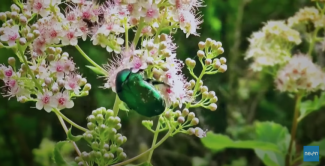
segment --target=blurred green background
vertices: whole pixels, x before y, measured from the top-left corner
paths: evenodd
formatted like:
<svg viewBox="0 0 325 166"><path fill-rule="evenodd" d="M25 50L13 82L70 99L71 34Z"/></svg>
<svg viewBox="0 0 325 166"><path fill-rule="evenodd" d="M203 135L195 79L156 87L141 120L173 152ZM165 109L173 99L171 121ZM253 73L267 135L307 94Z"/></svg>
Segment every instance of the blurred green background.
<svg viewBox="0 0 325 166"><path fill-rule="evenodd" d="M198 47L197 43L204 40L208 37L222 42L225 50L223 56L227 57L228 72L203 78L204 83L208 86L210 90L214 90L219 98L217 111L213 112L201 108L193 110L200 120L200 127L218 133L227 134L234 139L248 139L252 137L252 129L251 124L255 121L274 121L290 128L293 114L293 100L287 95L275 91L273 80L270 76L259 73L253 73L248 68L249 63L243 59L248 43L247 39L251 33L260 29L267 20L285 19L293 15L301 7L314 5L308 0L226 0L207 0L205 8L201 8L204 21L199 31L200 37L190 36L187 40L180 30L174 37L178 46L177 53L179 58L184 60L188 57L195 58ZM18 166L51 165L51 153L55 142L66 139L66 136L57 118L53 113L49 113L35 109L35 103L20 104L14 98L10 99L0 96L0 166ZM155 150L153 157L153 165L160 166L263 166L262 162L256 157L253 150L228 149L222 152L214 153L203 146L197 137L179 134L167 140L162 146ZM99 107L113 108L115 94L110 90L103 90L98 87L103 85L104 80L99 78L91 71L83 66L89 63L72 47L65 47L64 50L70 53L82 73L93 87L88 97L77 98L74 109L62 110L65 115L82 126L86 126L86 117L95 109ZM151 143L153 135L142 126L141 122L144 118L133 112L127 114L121 111L119 115L122 120L122 129L119 131L129 139L123 147L129 158L147 149ZM298 126L298 145L302 145L325 138L325 109L320 110L310 115ZM111 56L106 50L87 41L80 44L84 51L98 63L106 63ZM0 49L0 63L7 63L8 57L14 56L11 50ZM10 10L11 0L0 0L0 12ZM68 146L63 150L67 157L75 156L73 149ZM80 143L80 149L88 149L86 144ZM195 72L200 72L199 64ZM75 129L73 134L81 134ZM184 68L184 73L190 77L188 73ZM319 52L320 56L325 56ZM1 81L0 86L4 86Z"/></svg>

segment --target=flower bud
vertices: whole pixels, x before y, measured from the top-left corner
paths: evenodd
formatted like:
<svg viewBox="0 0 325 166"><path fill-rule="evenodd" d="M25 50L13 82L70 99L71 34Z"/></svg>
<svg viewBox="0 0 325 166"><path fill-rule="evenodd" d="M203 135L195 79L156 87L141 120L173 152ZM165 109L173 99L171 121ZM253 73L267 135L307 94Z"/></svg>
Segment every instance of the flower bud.
<svg viewBox="0 0 325 166"><path fill-rule="evenodd" d="M9 57L8 60L9 65L13 67L15 66L15 63L16 61L14 57Z"/></svg>
<svg viewBox="0 0 325 166"><path fill-rule="evenodd" d="M190 79L191 89L194 88L196 82L194 82L196 81L192 79L191 81Z"/></svg>
<svg viewBox="0 0 325 166"><path fill-rule="evenodd" d="M187 116L189 114L189 110L186 108L185 107L182 111L182 116Z"/></svg>
<svg viewBox="0 0 325 166"><path fill-rule="evenodd" d="M87 161L87 159L88 161L90 157L89 153L85 152L82 152L81 156L82 158L83 159Z"/></svg>
<svg viewBox="0 0 325 166"><path fill-rule="evenodd" d="M118 153L122 153L123 152L123 148L119 147L118 147L116 152Z"/></svg>
<svg viewBox="0 0 325 166"><path fill-rule="evenodd" d="M84 139L90 142L93 140L93 135L89 133L87 133L84 135Z"/></svg>
<svg viewBox="0 0 325 166"><path fill-rule="evenodd" d="M153 121L149 120L143 120L142 123L145 127L150 128L152 128L153 125Z"/></svg>
<svg viewBox="0 0 325 166"><path fill-rule="evenodd" d="M202 86L203 85L203 81L201 80L200 79L199 86Z"/></svg>
<svg viewBox="0 0 325 166"><path fill-rule="evenodd" d="M219 68L221 65L221 63L219 59L214 59L213 61L213 65L214 69L219 69Z"/></svg>
<svg viewBox="0 0 325 166"><path fill-rule="evenodd" d="M83 161L80 161L78 164L78 166L84 166L85 165Z"/></svg>
<svg viewBox="0 0 325 166"><path fill-rule="evenodd" d="M155 68L153 68L153 77L157 80L159 80L162 74L163 73L159 70Z"/></svg>
<svg viewBox="0 0 325 166"><path fill-rule="evenodd" d="M117 123L119 124L116 124L115 128L118 130L122 127L121 123Z"/></svg>
<svg viewBox="0 0 325 166"><path fill-rule="evenodd" d="M86 84L87 83L87 79L85 78L81 78L79 82L79 86L82 86Z"/></svg>
<svg viewBox="0 0 325 166"><path fill-rule="evenodd" d="M62 53L62 57L61 55L62 59L64 57L68 58L69 56L70 55L66 52Z"/></svg>
<svg viewBox="0 0 325 166"><path fill-rule="evenodd" d="M204 99L208 98L209 93L206 91L202 93L202 98Z"/></svg>
<svg viewBox="0 0 325 166"><path fill-rule="evenodd" d="M216 50L221 47L222 47L222 43L218 41L219 42L213 42L212 47L212 49Z"/></svg>
<svg viewBox="0 0 325 166"><path fill-rule="evenodd" d="M203 50L205 47L205 42L202 42L202 41L198 43L198 46L200 50Z"/></svg>
<svg viewBox="0 0 325 166"><path fill-rule="evenodd" d="M104 146L104 149L109 150L109 146L110 148L109 144L104 144L103 148Z"/></svg>
<svg viewBox="0 0 325 166"><path fill-rule="evenodd" d="M88 117L88 121L94 123L96 123L96 120L94 115L89 115Z"/></svg>
<svg viewBox="0 0 325 166"><path fill-rule="evenodd" d="M176 117L180 117L181 115L181 113L178 109L176 112L175 110L175 115Z"/></svg>
<svg viewBox="0 0 325 166"><path fill-rule="evenodd" d="M208 91L208 87L206 86L202 86L201 85L200 90L202 93L204 92L207 92Z"/></svg>
<svg viewBox="0 0 325 166"><path fill-rule="evenodd" d="M5 13L7 18L11 18L11 12L10 11L6 11ZM9 20L8 19L8 21L9 21ZM8 22L7 21L7 23L8 23Z"/></svg>
<svg viewBox="0 0 325 166"><path fill-rule="evenodd" d="M195 118L191 120L191 125L195 125L199 124L199 119L197 118Z"/></svg>
<svg viewBox="0 0 325 166"><path fill-rule="evenodd" d="M106 112L106 117L109 117L114 115L114 114L113 110L109 109L107 109Z"/></svg>
<svg viewBox="0 0 325 166"><path fill-rule="evenodd" d="M24 14L27 19L31 19L32 15L30 12L25 12ZM25 7L25 6L24 5L24 7ZM26 10L27 10L27 9L26 8Z"/></svg>
<svg viewBox="0 0 325 166"><path fill-rule="evenodd" d="M36 30L33 30L34 37L37 38L39 35L40 37L40 31Z"/></svg>
<svg viewBox="0 0 325 166"><path fill-rule="evenodd" d="M89 95L89 91L82 91L80 95L80 96L84 97L82 96L88 96Z"/></svg>
<svg viewBox="0 0 325 166"><path fill-rule="evenodd" d="M217 49L218 54L223 54L224 53L224 49L221 47Z"/></svg>
<svg viewBox="0 0 325 166"><path fill-rule="evenodd" d="M160 46L160 50L165 50L163 49L167 48L167 46L168 46L166 42L161 42L159 46Z"/></svg>
<svg viewBox="0 0 325 166"><path fill-rule="evenodd" d="M78 162L82 161L82 160L78 155L76 158L75 156L75 161Z"/></svg>
<svg viewBox="0 0 325 166"><path fill-rule="evenodd" d="M16 12L11 12L11 17L14 21L15 20L18 18L18 13Z"/></svg>
<svg viewBox="0 0 325 166"><path fill-rule="evenodd" d="M223 73L224 72L227 70L227 66L228 65L224 64L223 65L222 64L218 70L219 71Z"/></svg>
<svg viewBox="0 0 325 166"><path fill-rule="evenodd" d="M14 11L18 13L20 12L20 8L15 4L12 4L10 8L11 8L11 11Z"/></svg>
<svg viewBox="0 0 325 166"><path fill-rule="evenodd" d="M214 103L210 104L208 107L211 111L215 111L217 109L217 105Z"/></svg>
<svg viewBox="0 0 325 166"><path fill-rule="evenodd" d="M32 33L28 33L26 37L26 38L28 42L32 42L34 39L34 34Z"/></svg>
<svg viewBox="0 0 325 166"><path fill-rule="evenodd" d="M53 80L49 77L47 77L44 79L44 83L47 85L50 85L52 81Z"/></svg>
<svg viewBox="0 0 325 166"><path fill-rule="evenodd" d="M27 18L25 16L21 16L19 19L21 25L26 25L27 23Z"/></svg>
<svg viewBox="0 0 325 166"><path fill-rule="evenodd" d="M88 83L84 86L83 91L87 91L91 90L91 84Z"/></svg>
<svg viewBox="0 0 325 166"><path fill-rule="evenodd" d="M214 91L210 91L208 95L208 99L209 97L210 99L216 96Z"/></svg>
<svg viewBox="0 0 325 166"><path fill-rule="evenodd" d="M212 39L211 38L207 38L205 44L206 42L206 46L209 47L210 47L212 43Z"/></svg>
<svg viewBox="0 0 325 166"><path fill-rule="evenodd" d="M205 53L201 50L200 49L197 53L197 56L201 59L205 57Z"/></svg>
<svg viewBox="0 0 325 166"><path fill-rule="evenodd" d="M210 99L211 104L212 103L216 103L218 101L218 97L216 96L214 96L214 97Z"/></svg>
<svg viewBox="0 0 325 166"><path fill-rule="evenodd" d="M181 116L180 117L179 116L177 120L179 124L180 122L181 124L185 122L185 118Z"/></svg>
<svg viewBox="0 0 325 166"><path fill-rule="evenodd" d="M212 62L212 60L210 59L206 59L205 62L206 65L210 65Z"/></svg>
<svg viewBox="0 0 325 166"><path fill-rule="evenodd" d="M225 64L226 62L226 58L222 57L220 59L221 64Z"/></svg>
<svg viewBox="0 0 325 166"><path fill-rule="evenodd" d="M99 149L99 145L98 142L95 141L91 143L91 145L92 149L97 150Z"/></svg>
<svg viewBox="0 0 325 166"><path fill-rule="evenodd" d="M61 54L62 50L62 48L60 47L56 47L56 54Z"/></svg>
<svg viewBox="0 0 325 166"><path fill-rule="evenodd" d="M20 45L25 45L27 41L26 40L25 38L20 38L19 41Z"/></svg>
<svg viewBox="0 0 325 166"><path fill-rule="evenodd" d="M193 120L191 119L195 118L195 113L194 112L190 112L188 115L188 120Z"/></svg>
<svg viewBox="0 0 325 166"><path fill-rule="evenodd" d="M102 124L104 119L104 118L102 114L98 114L96 117L96 121L100 124Z"/></svg>
<svg viewBox="0 0 325 166"><path fill-rule="evenodd" d="M178 100L177 100L173 102L173 107L176 107L174 108L179 107L179 103L180 104Z"/></svg>
<svg viewBox="0 0 325 166"><path fill-rule="evenodd" d="M187 131L188 134L191 135L195 134L195 129L193 128L189 128Z"/></svg>
<svg viewBox="0 0 325 166"><path fill-rule="evenodd" d="M120 160L124 160L127 156L124 152L120 153L119 153L118 157Z"/></svg>
<svg viewBox="0 0 325 166"><path fill-rule="evenodd" d="M6 14L2 12L0 12L0 20L3 22L5 22L7 18Z"/></svg>
<svg viewBox="0 0 325 166"><path fill-rule="evenodd" d="M109 152L110 153L106 153L102 156L105 158L103 159L110 160L114 158L113 156L115 156L113 154Z"/></svg>
<svg viewBox="0 0 325 166"><path fill-rule="evenodd" d="M31 27L31 30L36 30L40 27L36 24L33 24Z"/></svg>

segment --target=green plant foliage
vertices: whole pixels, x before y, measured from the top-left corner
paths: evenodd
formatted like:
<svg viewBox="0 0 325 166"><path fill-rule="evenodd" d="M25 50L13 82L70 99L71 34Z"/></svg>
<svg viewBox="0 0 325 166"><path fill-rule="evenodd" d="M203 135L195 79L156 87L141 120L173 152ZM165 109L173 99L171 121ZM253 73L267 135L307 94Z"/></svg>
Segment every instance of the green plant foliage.
<svg viewBox="0 0 325 166"><path fill-rule="evenodd" d="M72 130L72 126L68 131L67 136L68 140L70 140L76 142L80 140L82 138L84 137L80 135L76 136L72 135L71 130Z"/></svg>
<svg viewBox="0 0 325 166"><path fill-rule="evenodd" d="M325 106L325 92L324 92L318 97L319 96L315 96L313 100L309 100L303 101L300 105L300 118L299 116L298 121L300 121L308 115L313 112L318 111L319 111L321 107Z"/></svg>
<svg viewBox="0 0 325 166"><path fill-rule="evenodd" d="M70 142L66 141L61 141L57 143L56 143L53 154L53 159L57 166L74 166L78 165L74 162L67 162L64 158L60 151L64 151L63 145L64 146L68 143Z"/></svg>

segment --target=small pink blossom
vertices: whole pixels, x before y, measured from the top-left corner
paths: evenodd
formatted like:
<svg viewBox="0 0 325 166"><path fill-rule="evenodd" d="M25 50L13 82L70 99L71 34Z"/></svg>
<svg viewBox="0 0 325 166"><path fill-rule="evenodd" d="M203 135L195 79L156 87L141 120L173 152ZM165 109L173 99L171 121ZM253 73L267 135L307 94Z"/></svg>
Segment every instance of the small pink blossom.
<svg viewBox="0 0 325 166"><path fill-rule="evenodd" d="M60 61L52 61L50 64L50 71L56 73L57 80L58 79L62 79L64 77L65 69L65 62L62 60L58 60Z"/></svg>
<svg viewBox="0 0 325 166"><path fill-rule="evenodd" d="M80 91L78 90L80 90L79 81L79 77L82 77L79 75L70 75L66 77L65 85L64 86L66 90L70 90L74 92L77 95L79 95Z"/></svg>
<svg viewBox="0 0 325 166"><path fill-rule="evenodd" d="M146 59L136 56L134 56L131 63L132 63L132 67L130 68L132 68L132 72L135 73L139 71L139 70L143 70L147 68L147 66Z"/></svg>
<svg viewBox="0 0 325 166"><path fill-rule="evenodd" d="M16 40L20 38L19 30L19 26L17 25L15 25L11 27L4 27L3 29L3 33L0 37L0 40L8 43L9 46L12 46L16 44Z"/></svg>
<svg viewBox="0 0 325 166"><path fill-rule="evenodd" d="M141 13L144 18L145 16L145 20L146 22L150 22L154 19L158 18L159 14L159 10L156 4L152 4L148 3L145 8L145 9L142 10Z"/></svg>
<svg viewBox="0 0 325 166"><path fill-rule="evenodd" d="M43 17L45 17L49 15L50 13L49 9L50 5L50 1L46 0L35 0L31 2L29 0L27 4L28 4L29 8L31 8L33 12L39 14ZM33 4L30 4L31 3Z"/></svg>
<svg viewBox="0 0 325 166"><path fill-rule="evenodd" d="M64 93L57 93L54 97L53 105L57 107L58 109L71 108L74 106L74 102L71 100L70 99L69 92L67 91L62 92Z"/></svg>
<svg viewBox="0 0 325 166"><path fill-rule="evenodd" d="M197 36L199 36L199 34L195 31L200 28L199 25L200 24L203 22L200 20L202 16L199 16L197 19L193 12L185 10L181 10L183 11L179 11L178 17L176 17L176 22L177 20L180 24L180 29L185 33L187 38L191 34Z"/></svg>
<svg viewBox="0 0 325 166"><path fill-rule="evenodd" d="M53 107L55 106L54 104L54 100L52 94L52 92L46 92L48 91L44 92L44 94L43 94L39 92L37 95L38 102L37 100L36 104L36 108L39 110L42 110L44 108L45 111L50 112L51 112Z"/></svg>
<svg viewBox="0 0 325 166"><path fill-rule="evenodd" d="M83 33L79 30L75 28L70 28L70 29L65 31L65 33L62 38L62 44L65 45L70 45L74 46L78 44L78 37L83 35Z"/></svg>

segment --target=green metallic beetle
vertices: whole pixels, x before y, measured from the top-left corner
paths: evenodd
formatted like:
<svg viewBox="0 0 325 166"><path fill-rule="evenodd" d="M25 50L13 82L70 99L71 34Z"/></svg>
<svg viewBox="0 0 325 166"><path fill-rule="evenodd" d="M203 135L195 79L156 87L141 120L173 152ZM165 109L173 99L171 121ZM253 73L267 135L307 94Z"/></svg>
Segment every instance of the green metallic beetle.
<svg viewBox="0 0 325 166"><path fill-rule="evenodd" d="M115 82L116 86L116 92L121 101L125 103L126 107L130 109L135 111L140 114L147 117L151 117L159 115L163 113L165 109L166 105L164 99L154 86L161 84L166 86L170 86L165 83L153 80L148 79L144 80L142 76L139 72L135 73L132 72L131 69L124 69L117 73Z"/></svg>

